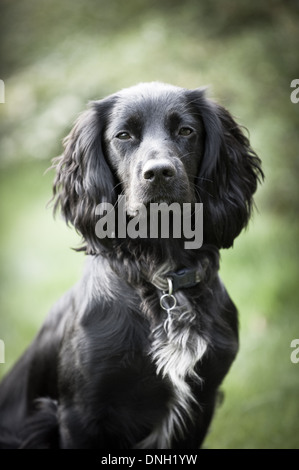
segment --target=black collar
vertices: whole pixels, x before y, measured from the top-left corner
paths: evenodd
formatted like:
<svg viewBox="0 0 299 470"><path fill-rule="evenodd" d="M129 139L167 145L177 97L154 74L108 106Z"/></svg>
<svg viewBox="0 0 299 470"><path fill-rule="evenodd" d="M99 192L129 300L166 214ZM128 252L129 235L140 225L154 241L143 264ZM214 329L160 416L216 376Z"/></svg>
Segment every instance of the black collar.
<svg viewBox="0 0 299 470"><path fill-rule="evenodd" d="M172 291L175 292L180 289L193 287L202 281L203 277L202 270L198 270L198 268L184 268L175 272L171 272L166 275L166 279L170 278L172 282Z"/></svg>
<svg viewBox="0 0 299 470"><path fill-rule="evenodd" d="M181 289L194 287L205 279L207 270L209 263L207 258L196 267L192 268L182 268L175 272L171 271L159 276L156 276L154 282L152 282L157 288L165 292L175 292Z"/></svg>

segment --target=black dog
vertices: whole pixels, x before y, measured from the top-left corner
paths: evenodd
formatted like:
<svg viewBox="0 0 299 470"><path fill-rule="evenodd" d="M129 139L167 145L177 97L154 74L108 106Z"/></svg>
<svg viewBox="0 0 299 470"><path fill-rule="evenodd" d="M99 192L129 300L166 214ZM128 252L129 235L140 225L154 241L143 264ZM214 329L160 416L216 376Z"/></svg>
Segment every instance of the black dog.
<svg viewBox="0 0 299 470"><path fill-rule="evenodd" d="M54 195L55 209L60 208L67 222L72 224L82 234L85 252L89 255L83 279L57 303L31 346L4 380L0 389L0 441L2 447L39 448L176 448L198 448L204 439L213 414L218 389L238 350L238 329L237 312L218 276L219 249L232 247L233 242L250 218L253 193L263 176L259 159L250 147L248 139L225 109L207 99L203 90L189 90L159 83L149 83L130 88L91 104L90 109L79 118L65 142L65 152L55 161L56 173ZM111 237L100 239L95 230L99 217L96 207L101 203L111 203L118 210L117 199L120 194L126 197L126 224L152 203L180 204L203 204L203 245L195 249L185 249L186 237L175 237L171 232L168 238L118 236L118 225Z"/></svg>

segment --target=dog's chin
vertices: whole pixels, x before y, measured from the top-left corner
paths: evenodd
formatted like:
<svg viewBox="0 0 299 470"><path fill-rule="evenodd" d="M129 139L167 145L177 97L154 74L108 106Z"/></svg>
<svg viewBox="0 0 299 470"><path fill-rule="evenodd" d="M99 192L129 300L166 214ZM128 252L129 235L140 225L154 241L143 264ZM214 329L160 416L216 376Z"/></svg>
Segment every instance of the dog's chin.
<svg viewBox="0 0 299 470"><path fill-rule="evenodd" d="M157 196L149 200L145 200L128 205L126 210L128 217L144 216L149 213L151 208L151 204L166 204L169 206L174 203L179 204L182 208L182 204L187 202L189 203L193 203L194 201L190 199L186 200L179 201L176 199L163 197L163 198Z"/></svg>
<svg viewBox="0 0 299 470"><path fill-rule="evenodd" d="M141 212L142 207L141 204L138 208L138 206L127 207L127 208L126 212L129 217L134 218L132 217L137 217Z"/></svg>
<svg viewBox="0 0 299 470"><path fill-rule="evenodd" d="M195 196L190 189L189 184L183 184L180 188L174 187L170 187L166 184L164 188L157 188L157 190L147 190L143 189L134 192L132 188L126 196L126 212L129 217L134 217L139 215L143 215L150 210L151 204L166 204L169 206L174 203L178 204L182 207L183 203L195 203Z"/></svg>

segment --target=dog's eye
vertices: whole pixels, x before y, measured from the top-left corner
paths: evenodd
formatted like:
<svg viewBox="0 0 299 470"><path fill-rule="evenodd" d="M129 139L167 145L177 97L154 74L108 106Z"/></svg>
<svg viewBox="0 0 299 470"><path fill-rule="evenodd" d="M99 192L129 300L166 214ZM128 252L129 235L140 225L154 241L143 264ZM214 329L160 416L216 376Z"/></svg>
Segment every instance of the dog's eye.
<svg viewBox="0 0 299 470"><path fill-rule="evenodd" d="M192 134L193 132L193 130L191 128L187 127L183 127L179 129L179 135L182 136L188 136Z"/></svg>
<svg viewBox="0 0 299 470"><path fill-rule="evenodd" d="M117 138L120 140L127 140L131 139L131 135L127 132L120 132L120 133L116 135L116 139Z"/></svg>

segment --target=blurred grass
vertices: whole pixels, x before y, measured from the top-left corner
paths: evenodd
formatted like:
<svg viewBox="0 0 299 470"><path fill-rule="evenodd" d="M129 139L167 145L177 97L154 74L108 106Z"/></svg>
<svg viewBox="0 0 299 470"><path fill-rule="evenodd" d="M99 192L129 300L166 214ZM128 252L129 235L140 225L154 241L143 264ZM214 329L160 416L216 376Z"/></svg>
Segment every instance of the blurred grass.
<svg viewBox="0 0 299 470"><path fill-rule="evenodd" d="M233 251L223 254L221 273L227 287L240 311L240 351L236 361L224 384L225 396L224 404L217 410L214 423L205 445L211 448L298 448L298 400L299 378L298 364L293 364L290 360L291 349L290 344L292 339L298 336L299 326L298 307L299 303L298 284L298 253L297 248L298 222L270 217L266 214L261 214L249 231L240 238Z"/></svg>
<svg viewBox="0 0 299 470"><path fill-rule="evenodd" d="M105 2L101 0L72 1L2 0L0 17L1 77L6 83L6 104L0 104L0 200L1 220L0 243L0 338L5 341L6 363L0 365L0 377L6 372L33 337L53 302L79 278L85 256L70 249L80 242L79 237L58 218L54 222L50 208L45 207L51 196L52 172L45 173L51 159L61 152L61 141L88 100L100 98L121 88L142 81L159 80L191 88L211 84L210 95L229 109L250 131L252 145L262 159L267 180L256 197L258 209L248 230L236 240L234 249L222 252L221 276L240 311L241 348L237 359L224 383L225 399L217 411L205 445L209 448L298 448L298 410L299 365L290 361L290 340L299 337L298 240L299 106L290 102L290 81L299 77L297 46L298 42L298 2L274 0L263 4L255 0L199 2L195 0L179 1L134 0Z"/></svg>
<svg viewBox="0 0 299 470"><path fill-rule="evenodd" d="M77 247L81 238L74 231L66 227L64 222L59 218L54 221L50 207L46 207L51 196L50 191L53 173L45 173L47 165L40 161L10 166L0 173L1 226L7 229L1 231L0 241L2 248L0 255L1 269L0 273L1 337L5 341L6 351L6 362L0 368L1 375L7 370L24 349L41 324L45 316L55 300L80 277L83 255L73 252L70 247Z"/></svg>

